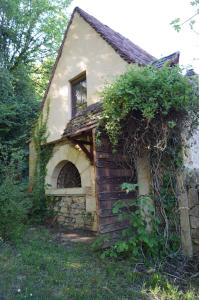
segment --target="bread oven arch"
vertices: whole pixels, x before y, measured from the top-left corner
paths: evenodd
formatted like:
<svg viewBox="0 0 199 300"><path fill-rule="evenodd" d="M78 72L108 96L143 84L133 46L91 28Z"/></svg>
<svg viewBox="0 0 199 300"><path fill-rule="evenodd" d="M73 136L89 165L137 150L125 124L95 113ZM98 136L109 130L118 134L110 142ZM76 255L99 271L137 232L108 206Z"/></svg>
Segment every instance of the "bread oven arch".
<svg viewBox="0 0 199 300"><path fill-rule="evenodd" d="M57 180L60 173L62 169L67 162L69 162L74 165L78 172L81 180L81 188L93 186L93 168L90 163L90 162L82 151L76 149L72 146L69 144L64 144L54 149L53 154L47 165L47 168L46 181L45 181L47 189L58 189L57 184Z"/></svg>
<svg viewBox="0 0 199 300"><path fill-rule="evenodd" d="M81 187L81 177L79 172L75 165L71 162L67 160L65 161L63 161L60 163L58 165L55 169L54 172L56 172L57 180L57 188L74 188Z"/></svg>

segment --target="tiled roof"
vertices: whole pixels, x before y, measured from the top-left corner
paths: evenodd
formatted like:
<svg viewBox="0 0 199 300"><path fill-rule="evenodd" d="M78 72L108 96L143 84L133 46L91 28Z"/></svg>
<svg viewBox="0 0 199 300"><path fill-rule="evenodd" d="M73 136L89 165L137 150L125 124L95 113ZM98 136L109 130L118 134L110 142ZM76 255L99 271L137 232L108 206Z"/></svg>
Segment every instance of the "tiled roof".
<svg viewBox="0 0 199 300"><path fill-rule="evenodd" d="M186 76L191 76L189 77L193 76L197 76L198 74L193 70L195 69L189 69L188 71L187 69Z"/></svg>
<svg viewBox="0 0 199 300"><path fill-rule="evenodd" d="M100 34L103 39L126 61L129 63L137 63L143 65L149 64L150 63L156 59L150 54L123 36L119 33L113 30L109 27L105 25L92 16L87 13L78 7L76 7L75 10L86 22L90 24L90 26L94 28L96 32Z"/></svg>
<svg viewBox="0 0 199 300"><path fill-rule="evenodd" d="M88 106L87 108L82 111L76 116L70 120L66 127L62 136L63 137L71 137L71 136L80 134L93 128L97 126L98 122L99 122L102 111L102 102L98 102Z"/></svg>
<svg viewBox="0 0 199 300"><path fill-rule="evenodd" d="M166 56L157 60L156 60L153 62L151 64L156 67L159 68L163 67L165 65L172 66L179 63L179 59L180 53L178 52L174 52L176 53L173 53L168 56Z"/></svg>

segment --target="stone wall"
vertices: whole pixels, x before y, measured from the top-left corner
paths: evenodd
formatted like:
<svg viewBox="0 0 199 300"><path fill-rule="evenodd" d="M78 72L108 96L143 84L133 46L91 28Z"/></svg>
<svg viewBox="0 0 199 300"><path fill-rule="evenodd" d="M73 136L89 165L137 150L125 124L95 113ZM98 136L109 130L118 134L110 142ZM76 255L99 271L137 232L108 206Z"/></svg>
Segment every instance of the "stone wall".
<svg viewBox="0 0 199 300"><path fill-rule="evenodd" d="M96 213L94 212L90 212L86 211L86 195L51 195L51 201L56 204L54 204L54 209L56 213L56 221L61 225L67 226L68 228L77 229L75 228L90 230L95 231L96 223Z"/></svg>
<svg viewBox="0 0 199 300"><path fill-rule="evenodd" d="M199 256L199 181L199 172L195 171L191 172L187 174L186 182L188 199L189 209L189 215L190 223L191 235L193 251L193 254Z"/></svg>

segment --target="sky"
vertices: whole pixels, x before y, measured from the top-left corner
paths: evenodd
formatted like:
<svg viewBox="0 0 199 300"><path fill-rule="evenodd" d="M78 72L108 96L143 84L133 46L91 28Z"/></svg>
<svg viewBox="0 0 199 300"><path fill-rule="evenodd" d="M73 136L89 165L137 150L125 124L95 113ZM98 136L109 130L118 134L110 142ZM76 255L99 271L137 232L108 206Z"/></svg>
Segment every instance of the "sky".
<svg viewBox="0 0 199 300"><path fill-rule="evenodd" d="M131 40L133 42L154 56L158 58L165 56L177 51L180 51L180 64L186 68L190 68L193 67L196 72L199 73L199 35L190 30L188 23L184 24L179 34L173 29L170 23L175 18L180 17L182 21L185 21L195 13L196 9L190 5L190 0L106 0L73 0L73 1L68 10L70 14L76 6L78 6L102 22ZM195 20L198 21L196 28L199 33L199 16L198 14Z"/></svg>

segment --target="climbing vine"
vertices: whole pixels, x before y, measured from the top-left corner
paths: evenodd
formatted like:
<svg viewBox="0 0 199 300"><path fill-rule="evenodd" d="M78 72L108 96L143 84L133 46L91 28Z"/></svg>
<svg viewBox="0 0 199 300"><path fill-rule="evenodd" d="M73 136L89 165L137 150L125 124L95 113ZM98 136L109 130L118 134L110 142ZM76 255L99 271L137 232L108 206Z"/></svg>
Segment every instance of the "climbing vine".
<svg viewBox="0 0 199 300"><path fill-rule="evenodd" d="M183 75L181 70L178 66L172 67L165 66L160 69L150 66L143 67L137 66L131 67L127 72L120 76L112 83L106 86L102 94L103 106L103 124L114 149L122 142L124 154L128 157L130 164L136 165L137 157L147 152L150 158L152 181L152 189L150 197L152 197L155 204L155 219L159 224L158 228L156 223L156 232L160 233L164 240L164 248L168 250L172 246L176 244L179 228L176 189L176 174L182 166L182 131L188 139L193 133L198 126L199 114L199 91L198 82ZM142 214L137 213L137 218L143 218ZM131 223L135 221L135 215L132 215ZM138 241L136 245L140 245ZM157 245L154 240L154 245ZM141 224L143 220L140 219Z"/></svg>
<svg viewBox="0 0 199 300"><path fill-rule="evenodd" d="M46 115L42 111L33 132L33 142L36 153L35 171L33 181L33 207L32 214L38 217L38 219L43 218L47 211L47 206L45 192L45 187L46 167L48 162L52 155L53 149L53 145L46 144L47 138L48 137L47 132L47 122L49 114L49 102L47 102L46 107Z"/></svg>

